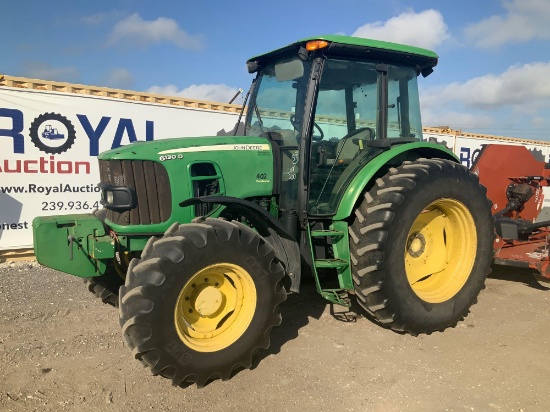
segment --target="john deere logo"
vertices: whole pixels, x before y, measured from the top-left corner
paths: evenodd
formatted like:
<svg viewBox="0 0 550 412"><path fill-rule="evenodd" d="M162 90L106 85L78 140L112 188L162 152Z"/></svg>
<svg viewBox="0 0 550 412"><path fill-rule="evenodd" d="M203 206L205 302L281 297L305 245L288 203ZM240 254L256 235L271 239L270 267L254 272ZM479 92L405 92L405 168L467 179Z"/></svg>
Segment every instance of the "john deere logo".
<svg viewBox="0 0 550 412"><path fill-rule="evenodd" d="M34 119L29 130L31 140L36 147L43 152L51 154L59 154L68 150L74 143L76 136L75 128L67 118L57 113L46 113L39 116Z"/></svg>

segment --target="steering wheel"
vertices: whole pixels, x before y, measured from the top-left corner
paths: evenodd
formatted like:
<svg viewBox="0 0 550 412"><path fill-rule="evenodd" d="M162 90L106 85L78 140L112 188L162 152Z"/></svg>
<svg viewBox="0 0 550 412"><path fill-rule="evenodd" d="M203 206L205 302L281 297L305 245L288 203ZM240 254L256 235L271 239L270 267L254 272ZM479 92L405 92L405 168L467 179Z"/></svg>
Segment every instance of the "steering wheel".
<svg viewBox="0 0 550 412"><path fill-rule="evenodd" d="M343 136L342 140L348 139L359 134L368 130L369 131L371 136L371 140L373 140L375 137L375 130L369 127L363 127L352 131L344 136ZM355 140L354 143L357 143Z"/></svg>
<svg viewBox="0 0 550 412"><path fill-rule="evenodd" d="M313 127L318 130L318 131L320 134L320 136L312 136L312 140L317 141L323 140L324 136L324 132L323 131L318 124L314 121L313 122ZM296 126L295 116L293 115L290 116L290 121L293 126L296 130L297 127Z"/></svg>
<svg viewBox="0 0 550 412"><path fill-rule="evenodd" d="M320 135L321 136L313 136L313 133L312 136L312 140L316 141L320 141L323 140L324 136L324 132L323 131L320 127L316 122L313 122L313 127L319 131Z"/></svg>

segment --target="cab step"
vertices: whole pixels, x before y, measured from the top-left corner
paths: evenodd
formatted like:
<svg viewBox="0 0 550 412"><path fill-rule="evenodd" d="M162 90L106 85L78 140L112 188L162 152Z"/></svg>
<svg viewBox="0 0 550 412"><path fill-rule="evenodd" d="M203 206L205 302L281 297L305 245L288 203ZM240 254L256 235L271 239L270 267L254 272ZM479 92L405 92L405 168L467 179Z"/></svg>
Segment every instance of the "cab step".
<svg viewBox="0 0 550 412"><path fill-rule="evenodd" d="M341 237L345 235L345 232L338 230L314 230L312 231L311 232L311 237Z"/></svg>
<svg viewBox="0 0 550 412"><path fill-rule="evenodd" d="M340 289L323 289L320 293L322 297L330 302L347 308L351 307L351 302L348 295L347 291Z"/></svg>
<svg viewBox="0 0 550 412"><path fill-rule="evenodd" d="M332 268L341 269L346 268L349 266L349 262L345 260L338 258L335 258L331 259L316 259L314 263L316 268L323 269Z"/></svg>

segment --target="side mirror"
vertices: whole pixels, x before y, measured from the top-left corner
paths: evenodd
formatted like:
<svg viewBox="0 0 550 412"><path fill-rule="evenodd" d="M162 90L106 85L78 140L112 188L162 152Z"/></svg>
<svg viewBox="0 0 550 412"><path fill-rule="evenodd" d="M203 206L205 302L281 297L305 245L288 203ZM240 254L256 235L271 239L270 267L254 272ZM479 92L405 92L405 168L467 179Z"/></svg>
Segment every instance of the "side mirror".
<svg viewBox="0 0 550 412"><path fill-rule="evenodd" d="M247 63L247 67L248 71L250 74L255 73L258 71L259 67L259 65L257 61L248 61Z"/></svg>

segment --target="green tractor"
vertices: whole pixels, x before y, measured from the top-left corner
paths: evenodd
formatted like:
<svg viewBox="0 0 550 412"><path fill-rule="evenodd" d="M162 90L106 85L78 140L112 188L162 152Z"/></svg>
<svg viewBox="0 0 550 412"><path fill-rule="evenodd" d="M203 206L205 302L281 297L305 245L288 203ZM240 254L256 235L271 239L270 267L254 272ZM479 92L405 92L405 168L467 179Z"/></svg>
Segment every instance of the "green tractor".
<svg viewBox="0 0 550 412"><path fill-rule="evenodd" d="M425 49L366 39L332 35L304 39L274 51L251 58L247 64L250 73L257 73L245 103L247 109L242 133L232 135L139 142L102 153L99 158L103 209L96 214L38 217L33 221L36 257L43 265L87 279L89 288L105 301L118 305L123 336L137 359L176 385L196 382L199 387L214 378L228 379L235 370L250 367L253 355L261 348L268 348L271 329L281 323L279 308L288 291L299 292L302 277L313 276L318 292L329 301L346 307L356 301L371 319L396 331L418 334L444 330L460 321L474 304L491 267L493 223L485 189L447 148L423 141L417 83L417 76L431 74L439 56Z"/></svg>

